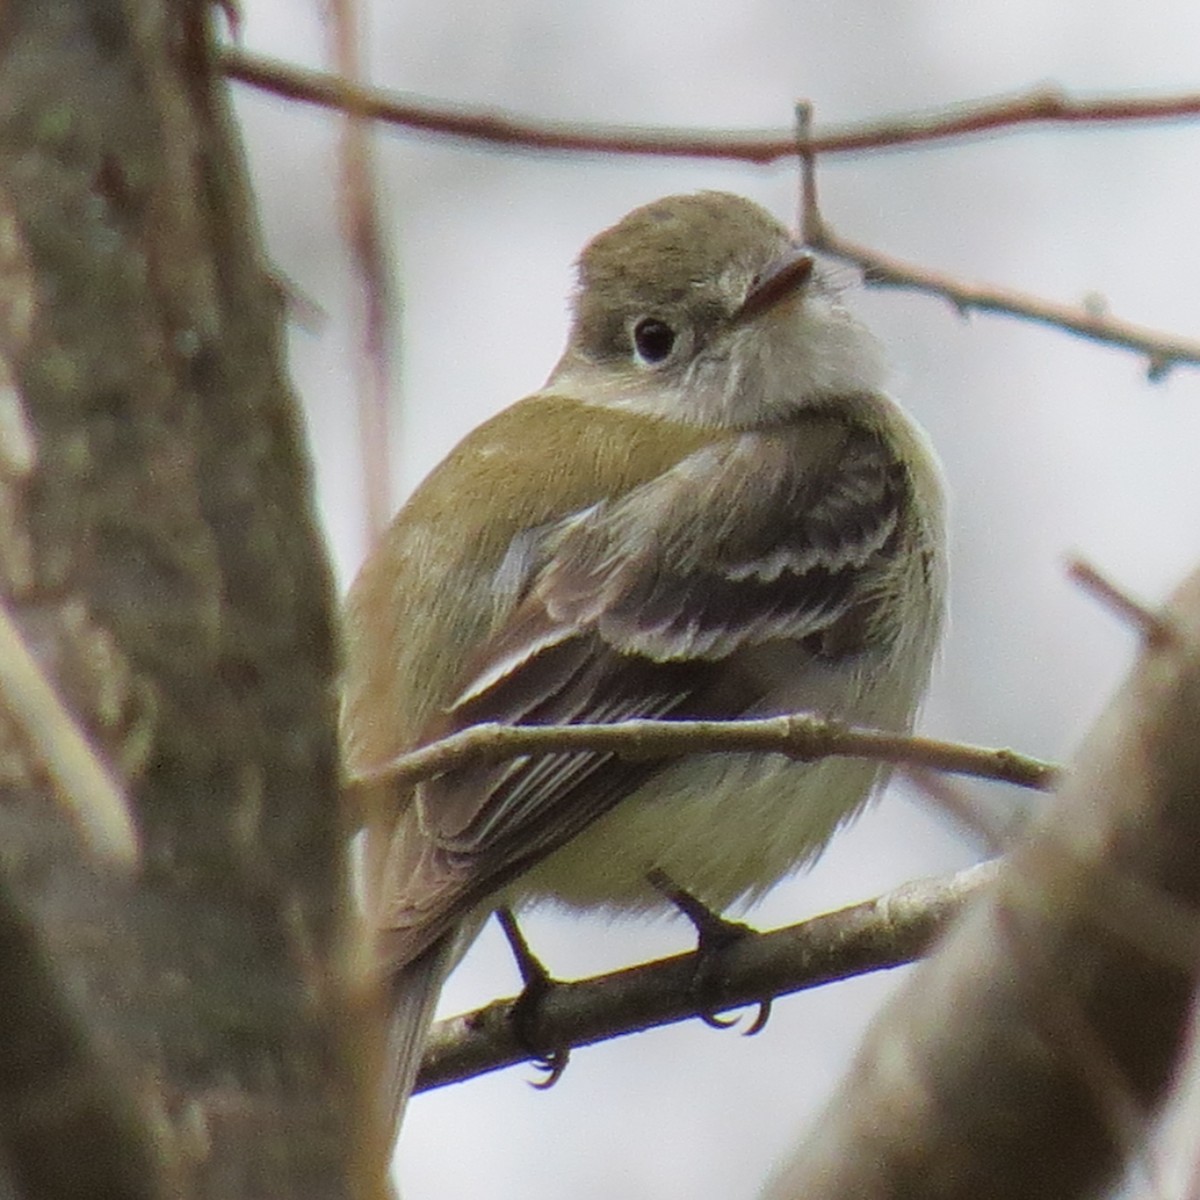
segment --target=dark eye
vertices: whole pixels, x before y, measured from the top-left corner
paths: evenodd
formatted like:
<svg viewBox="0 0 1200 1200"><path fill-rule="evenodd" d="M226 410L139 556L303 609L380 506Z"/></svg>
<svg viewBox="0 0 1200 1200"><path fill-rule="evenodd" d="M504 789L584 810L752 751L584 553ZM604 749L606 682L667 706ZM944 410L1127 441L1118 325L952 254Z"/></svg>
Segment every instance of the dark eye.
<svg viewBox="0 0 1200 1200"><path fill-rule="evenodd" d="M676 338L675 330L659 319L647 317L639 320L633 330L633 340L635 352L639 360L647 365L656 365L664 361L670 354L674 346Z"/></svg>

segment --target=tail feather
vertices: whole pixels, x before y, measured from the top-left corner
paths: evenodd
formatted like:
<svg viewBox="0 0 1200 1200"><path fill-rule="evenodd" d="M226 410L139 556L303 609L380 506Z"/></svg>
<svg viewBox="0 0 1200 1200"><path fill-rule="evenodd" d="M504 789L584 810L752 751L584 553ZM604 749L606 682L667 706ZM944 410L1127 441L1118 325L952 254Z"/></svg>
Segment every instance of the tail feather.
<svg viewBox="0 0 1200 1200"><path fill-rule="evenodd" d="M392 1130L398 1131L417 1076L423 1051L442 985L462 952L459 930L451 930L410 962L399 968L391 981L385 1045L386 1061L384 1080L386 1088L385 1100Z"/></svg>

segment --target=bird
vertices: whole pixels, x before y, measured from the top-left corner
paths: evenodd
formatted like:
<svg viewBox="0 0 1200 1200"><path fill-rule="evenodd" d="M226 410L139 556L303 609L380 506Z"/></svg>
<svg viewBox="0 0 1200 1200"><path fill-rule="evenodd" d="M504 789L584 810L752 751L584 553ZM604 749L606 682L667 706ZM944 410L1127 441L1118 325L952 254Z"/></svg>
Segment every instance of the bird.
<svg viewBox="0 0 1200 1200"><path fill-rule="evenodd" d="M709 191L661 198L638 208L592 239L579 256L568 343L543 387L472 430L410 495L360 570L346 601L341 735L347 773L361 780L368 955L389 1009L385 1106L394 1126L403 1111L441 986L492 911L548 902L567 909L638 915L672 908L663 884L715 912L750 901L817 857L837 828L858 812L888 772L878 764L842 757L802 763L776 753L706 753L654 762L583 750L461 766L415 785L390 784L385 767L400 756L474 725L745 718L801 711L896 731L911 730L936 654L946 598L945 505L939 465L923 431L884 388L883 355L873 336L843 303L840 287L781 222L753 201Z"/></svg>

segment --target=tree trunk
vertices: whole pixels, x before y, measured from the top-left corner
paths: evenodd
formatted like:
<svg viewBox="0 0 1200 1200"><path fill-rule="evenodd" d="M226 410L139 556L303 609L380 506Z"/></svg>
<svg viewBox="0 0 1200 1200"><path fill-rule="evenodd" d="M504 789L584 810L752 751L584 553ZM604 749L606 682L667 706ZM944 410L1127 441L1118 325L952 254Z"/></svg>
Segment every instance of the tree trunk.
<svg viewBox="0 0 1200 1200"><path fill-rule="evenodd" d="M334 953L344 916L340 819L338 815L330 578L313 513L310 469L283 364L283 304L263 259L221 78L213 76L206 7L180 0L12 0L0 10L0 569L10 621L126 798L141 847L137 865L123 869L88 838L12 693L0 696L0 878L0 1003L0 1163L15 1196L335 1197L347 1194L351 1084L344 1054Z"/></svg>

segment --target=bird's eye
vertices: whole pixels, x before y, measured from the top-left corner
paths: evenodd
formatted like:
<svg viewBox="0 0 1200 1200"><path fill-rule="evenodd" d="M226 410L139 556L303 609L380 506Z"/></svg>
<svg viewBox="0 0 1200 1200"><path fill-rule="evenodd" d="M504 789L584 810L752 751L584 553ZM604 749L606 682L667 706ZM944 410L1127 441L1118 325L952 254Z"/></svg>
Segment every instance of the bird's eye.
<svg viewBox="0 0 1200 1200"><path fill-rule="evenodd" d="M662 363L671 353L676 341L676 333L667 323L655 318L647 317L639 320L633 328L632 336L636 357L645 365L653 366Z"/></svg>

